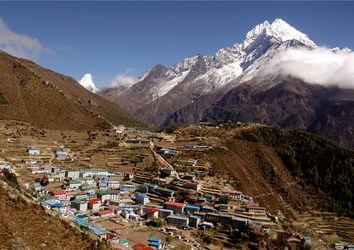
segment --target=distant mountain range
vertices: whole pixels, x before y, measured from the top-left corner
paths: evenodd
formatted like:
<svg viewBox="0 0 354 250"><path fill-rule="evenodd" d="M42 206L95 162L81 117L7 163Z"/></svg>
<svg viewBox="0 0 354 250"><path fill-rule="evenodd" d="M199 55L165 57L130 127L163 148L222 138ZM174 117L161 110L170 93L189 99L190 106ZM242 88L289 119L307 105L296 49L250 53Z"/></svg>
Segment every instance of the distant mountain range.
<svg viewBox="0 0 354 250"><path fill-rule="evenodd" d="M270 125L291 128L298 128L322 134L344 144L354 146L353 126L354 122L354 90L336 87L334 79L333 84L325 85L315 84L291 74L275 69L282 66L282 62L275 64L274 60L290 49L300 49L308 51L317 50L317 46L307 35L297 30L281 19L277 19L271 23L267 21L254 27L247 35L243 43L238 43L230 47L220 49L215 55L199 55L185 59L169 68L159 64L150 69L129 88L106 88L97 93L117 103L128 111L140 116L147 122L159 127L164 127L177 124L224 119L259 122ZM333 49L331 53L337 53L338 49Z"/></svg>
<svg viewBox="0 0 354 250"><path fill-rule="evenodd" d="M44 68L37 64L28 60L15 57L0 51L0 119L9 120L16 120L29 122L40 128L64 130L79 130L102 129L110 128L119 124L124 124L130 126L146 127L144 123L138 120L116 104L100 96L94 94L84 88L76 81L72 78Z"/></svg>

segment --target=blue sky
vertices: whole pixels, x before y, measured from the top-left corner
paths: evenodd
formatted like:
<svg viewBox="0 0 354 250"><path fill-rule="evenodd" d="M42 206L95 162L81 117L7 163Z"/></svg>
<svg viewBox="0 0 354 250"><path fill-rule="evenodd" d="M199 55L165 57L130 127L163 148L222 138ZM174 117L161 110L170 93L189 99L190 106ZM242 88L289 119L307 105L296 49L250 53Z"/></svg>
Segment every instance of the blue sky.
<svg viewBox="0 0 354 250"><path fill-rule="evenodd" d="M108 85L116 75L125 74L132 76L138 76L158 62L169 67L185 57L200 54L214 54L219 48L242 42L248 30L267 19L271 21L277 18L281 18L306 34L319 45L354 49L354 2L216 2L28 2L0 2L0 11L1 25L6 27L6 32L15 36L17 42L25 42L27 47L19 52L34 59L43 66L79 79L83 74L89 72L93 74L94 80L99 87ZM17 47L8 49L11 53ZM2 37L0 31L0 47ZM27 36L16 36L22 34Z"/></svg>

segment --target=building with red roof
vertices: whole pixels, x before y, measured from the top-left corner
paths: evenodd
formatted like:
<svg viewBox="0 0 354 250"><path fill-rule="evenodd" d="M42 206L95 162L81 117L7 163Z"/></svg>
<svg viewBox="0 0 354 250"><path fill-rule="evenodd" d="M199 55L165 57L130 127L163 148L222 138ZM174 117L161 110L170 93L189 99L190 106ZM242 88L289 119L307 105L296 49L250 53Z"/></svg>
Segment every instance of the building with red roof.
<svg viewBox="0 0 354 250"><path fill-rule="evenodd" d="M154 250L154 248L142 243L139 243L135 245L134 244L133 249L136 250Z"/></svg>
<svg viewBox="0 0 354 250"><path fill-rule="evenodd" d="M147 208L145 211L146 213L146 217L149 218L156 218L158 217L158 213L159 209L155 207L149 207L151 208Z"/></svg>
<svg viewBox="0 0 354 250"><path fill-rule="evenodd" d="M170 201L165 203L165 208L168 209L172 210L175 214L182 214L184 211L184 209L186 205L185 203L173 202Z"/></svg>
<svg viewBox="0 0 354 250"><path fill-rule="evenodd" d="M267 213L266 212L265 208L262 207L257 203L254 204L246 206L246 211L250 213L259 214L263 215Z"/></svg>
<svg viewBox="0 0 354 250"><path fill-rule="evenodd" d="M101 199L97 198L91 198L90 200L89 198L88 204L88 208L92 210L99 210L99 209L101 205Z"/></svg>
<svg viewBox="0 0 354 250"><path fill-rule="evenodd" d="M244 195L243 195L241 191L233 190L229 190L231 191L227 191L226 194L226 195L230 197L231 199L240 201L243 200Z"/></svg>
<svg viewBox="0 0 354 250"><path fill-rule="evenodd" d="M108 217L114 215L113 211L109 210L101 210L99 211L94 213L94 215L96 215L102 217Z"/></svg>
<svg viewBox="0 0 354 250"><path fill-rule="evenodd" d="M53 192L50 193L52 197L53 197L61 201L66 200L67 200L67 196L65 190L61 190Z"/></svg>

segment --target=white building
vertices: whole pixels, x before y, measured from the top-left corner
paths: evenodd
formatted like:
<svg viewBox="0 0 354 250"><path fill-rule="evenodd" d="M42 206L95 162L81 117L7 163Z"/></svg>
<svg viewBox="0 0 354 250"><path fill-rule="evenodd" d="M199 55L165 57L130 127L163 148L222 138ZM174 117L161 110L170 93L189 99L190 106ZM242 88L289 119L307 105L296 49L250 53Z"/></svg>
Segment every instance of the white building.
<svg viewBox="0 0 354 250"><path fill-rule="evenodd" d="M110 201L111 197L112 196L108 193L99 193L98 196L101 200L102 203L106 201Z"/></svg>
<svg viewBox="0 0 354 250"><path fill-rule="evenodd" d="M119 189L120 187L120 182L117 180L109 180L108 183L108 187L111 189Z"/></svg>
<svg viewBox="0 0 354 250"><path fill-rule="evenodd" d="M92 198L94 199L90 199L88 202L88 208L92 210L96 210L95 211L99 210L99 209L101 205L101 200L98 198Z"/></svg>
<svg viewBox="0 0 354 250"><path fill-rule="evenodd" d="M70 188L75 189L79 188L80 187L82 183L80 181L74 180L70 180L69 183L68 182Z"/></svg>
<svg viewBox="0 0 354 250"><path fill-rule="evenodd" d="M88 205L87 201L83 200L75 200L71 201L71 206L79 211L83 212L87 210L88 206Z"/></svg>
<svg viewBox="0 0 354 250"><path fill-rule="evenodd" d="M74 180L79 179L80 177L80 171L78 170L67 170L66 173L66 177L71 179Z"/></svg>
<svg viewBox="0 0 354 250"><path fill-rule="evenodd" d="M110 200L115 201L119 201L120 199L120 192L115 190L110 190L112 191L108 191L108 193L110 196Z"/></svg>
<svg viewBox="0 0 354 250"><path fill-rule="evenodd" d="M84 180L87 185L91 187L97 186L96 185L96 184L95 180L91 178L88 178Z"/></svg>
<svg viewBox="0 0 354 250"><path fill-rule="evenodd" d="M58 148L55 152L56 158L59 160L67 160L69 157L68 153L65 149L61 148L59 150Z"/></svg>
<svg viewBox="0 0 354 250"><path fill-rule="evenodd" d="M244 197L244 194L243 196L242 192L234 190L230 191L229 191L225 194L228 196L233 200L235 200L242 201Z"/></svg>
<svg viewBox="0 0 354 250"><path fill-rule="evenodd" d="M118 127L116 129L116 133L119 134L123 134L125 130L125 126L123 125L118 125Z"/></svg>
<svg viewBox="0 0 354 250"><path fill-rule="evenodd" d="M31 155L39 155L40 153L40 149L38 147L30 146L28 146L26 151Z"/></svg>
<svg viewBox="0 0 354 250"><path fill-rule="evenodd" d="M51 173L51 175L54 179L56 181L60 181L64 180L66 175L66 171L62 170L59 171L55 173Z"/></svg>

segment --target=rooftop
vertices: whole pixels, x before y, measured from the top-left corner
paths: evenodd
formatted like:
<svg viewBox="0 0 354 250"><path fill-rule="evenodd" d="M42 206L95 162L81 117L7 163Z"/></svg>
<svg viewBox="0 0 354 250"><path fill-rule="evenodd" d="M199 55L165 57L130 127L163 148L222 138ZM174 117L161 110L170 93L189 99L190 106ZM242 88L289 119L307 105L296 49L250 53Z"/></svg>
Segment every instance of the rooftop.
<svg viewBox="0 0 354 250"><path fill-rule="evenodd" d="M106 210L100 210L98 213L102 215L112 214L114 212L108 209Z"/></svg>
<svg viewBox="0 0 354 250"><path fill-rule="evenodd" d="M170 215L166 218L176 219L189 220L189 218L185 216L171 215Z"/></svg>
<svg viewBox="0 0 354 250"><path fill-rule="evenodd" d="M81 182L76 180L69 180L69 184L81 184Z"/></svg>
<svg viewBox="0 0 354 250"><path fill-rule="evenodd" d="M148 212L153 213L157 212L158 210L159 212L159 208L151 207L153 208L150 208L149 207Z"/></svg>
<svg viewBox="0 0 354 250"><path fill-rule="evenodd" d="M196 209L200 209L200 207L195 205L187 205L186 208Z"/></svg>
<svg viewBox="0 0 354 250"><path fill-rule="evenodd" d="M54 195L52 196L60 195L64 195L67 193L63 190L58 190L60 191L56 191L52 193Z"/></svg>
<svg viewBox="0 0 354 250"><path fill-rule="evenodd" d="M140 250L153 250L155 249L151 247L146 245L147 244L139 243L135 245L134 244L133 249Z"/></svg>
<svg viewBox="0 0 354 250"><path fill-rule="evenodd" d="M160 244L161 240L162 239L155 237L151 237L147 240L150 242L159 242Z"/></svg>
<svg viewBox="0 0 354 250"><path fill-rule="evenodd" d="M71 201L71 203L80 204L84 204L88 202L85 200L80 200L76 199L76 200Z"/></svg>
<svg viewBox="0 0 354 250"><path fill-rule="evenodd" d="M169 206L184 207L187 205L185 203L171 202L166 202L165 205Z"/></svg>
<svg viewBox="0 0 354 250"><path fill-rule="evenodd" d="M62 207L63 205L59 202L52 200L47 200L43 201L44 204L54 207Z"/></svg>
<svg viewBox="0 0 354 250"><path fill-rule="evenodd" d="M91 198L88 203L91 204L96 204L101 202L102 201L98 198Z"/></svg>

